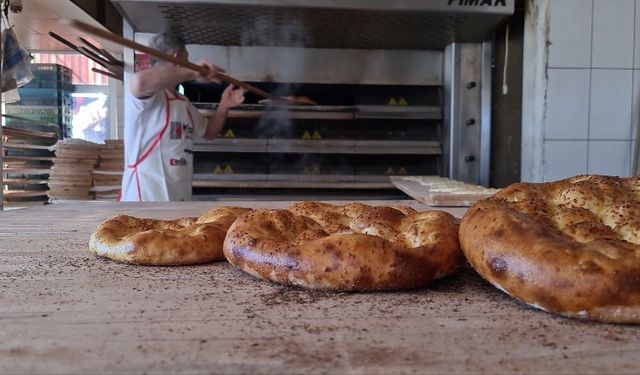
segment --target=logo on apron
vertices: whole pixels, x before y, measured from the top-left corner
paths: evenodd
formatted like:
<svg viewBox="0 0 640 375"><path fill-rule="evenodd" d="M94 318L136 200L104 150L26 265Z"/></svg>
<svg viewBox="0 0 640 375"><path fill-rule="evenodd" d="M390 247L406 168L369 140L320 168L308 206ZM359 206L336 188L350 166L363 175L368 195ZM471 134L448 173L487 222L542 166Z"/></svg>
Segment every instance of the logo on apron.
<svg viewBox="0 0 640 375"><path fill-rule="evenodd" d="M185 135L186 139L193 139L193 128L191 124L186 123L184 124L183 125L183 131Z"/></svg>
<svg viewBox="0 0 640 375"><path fill-rule="evenodd" d="M187 160L183 158L179 158L181 159L169 159L169 164L172 166L186 166L187 164Z"/></svg>
<svg viewBox="0 0 640 375"><path fill-rule="evenodd" d="M170 125L170 139L182 139L183 135L183 124L179 122L171 122Z"/></svg>

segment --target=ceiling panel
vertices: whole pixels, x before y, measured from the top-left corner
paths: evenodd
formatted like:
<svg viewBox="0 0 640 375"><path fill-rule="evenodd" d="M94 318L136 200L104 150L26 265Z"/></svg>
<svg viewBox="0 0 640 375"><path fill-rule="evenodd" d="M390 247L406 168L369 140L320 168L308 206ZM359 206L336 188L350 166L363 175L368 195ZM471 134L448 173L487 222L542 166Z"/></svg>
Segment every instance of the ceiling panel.
<svg viewBox="0 0 640 375"><path fill-rule="evenodd" d="M220 1L153 1L149 0L121 1L114 2L137 32L156 33L170 29L183 35L189 44L198 44L228 46L264 46L361 49L404 49L408 50L441 49L452 42L476 42L488 39L492 31L513 12L513 1L505 0L470 1L448 0L399 1L300 1L296 2L271 0L267 1L234 0Z"/></svg>
<svg viewBox="0 0 640 375"><path fill-rule="evenodd" d="M77 19L104 29L101 25L69 0L23 0L23 11L19 13L9 13L9 20L15 31L21 46L27 50L56 51L71 51L70 49L52 38L48 34L51 30L77 45L81 43L77 38L81 35L74 29L59 21L65 19ZM122 48L117 45L106 43L101 43L88 37L85 38L115 54L122 54Z"/></svg>

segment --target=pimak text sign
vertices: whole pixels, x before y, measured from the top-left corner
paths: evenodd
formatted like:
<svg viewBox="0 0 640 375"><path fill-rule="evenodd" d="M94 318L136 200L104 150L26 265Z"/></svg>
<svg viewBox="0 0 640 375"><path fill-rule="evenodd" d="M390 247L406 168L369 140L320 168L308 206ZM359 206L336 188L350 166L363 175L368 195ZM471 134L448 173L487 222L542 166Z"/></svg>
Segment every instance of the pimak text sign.
<svg viewBox="0 0 640 375"><path fill-rule="evenodd" d="M496 7L500 6L507 7L506 0L448 0L448 5L451 6L457 5L458 6L492 6Z"/></svg>

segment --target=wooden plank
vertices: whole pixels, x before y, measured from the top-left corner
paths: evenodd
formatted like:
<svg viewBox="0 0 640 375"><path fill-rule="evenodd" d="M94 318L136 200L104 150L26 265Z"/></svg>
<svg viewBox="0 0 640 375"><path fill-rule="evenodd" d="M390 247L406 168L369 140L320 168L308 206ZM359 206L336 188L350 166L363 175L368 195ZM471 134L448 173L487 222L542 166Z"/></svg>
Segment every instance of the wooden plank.
<svg viewBox="0 0 640 375"><path fill-rule="evenodd" d="M82 169L76 172L69 169L61 168L52 173L49 179L52 180L58 179L63 180L76 180L91 181L93 175L92 170L88 169Z"/></svg>
<svg viewBox="0 0 640 375"><path fill-rule="evenodd" d="M430 202L428 192L428 188L422 185L415 181L408 181L391 175L390 180L393 185L411 197L424 204L429 204Z"/></svg>
<svg viewBox="0 0 640 375"><path fill-rule="evenodd" d="M92 177L96 182L101 181L121 181L122 179L122 173L119 174L105 174L95 173L95 169L92 173ZM118 171L122 172L122 170Z"/></svg>
<svg viewBox="0 0 640 375"><path fill-rule="evenodd" d="M24 156L3 156L2 159L3 162L11 163L12 162L22 162L39 161L43 161L50 162L55 158L51 157L44 157Z"/></svg>
<svg viewBox="0 0 640 375"><path fill-rule="evenodd" d="M3 142L2 147L8 149L24 149L41 150L45 150L49 151L50 146L42 145L38 145L23 143L7 142L9 143L4 143Z"/></svg>
<svg viewBox="0 0 640 375"><path fill-rule="evenodd" d="M124 169L124 161L108 162L102 162L102 160L99 164L99 168L105 170L120 170Z"/></svg>
<svg viewBox="0 0 640 375"><path fill-rule="evenodd" d="M91 192L102 193L114 191L118 192L121 188L121 185L106 185L104 186L92 186L90 190Z"/></svg>
<svg viewBox="0 0 640 375"><path fill-rule="evenodd" d="M118 195L119 194L113 194L101 195L100 193L96 193L95 201L117 201Z"/></svg>
<svg viewBox="0 0 640 375"><path fill-rule="evenodd" d="M112 185L113 183L120 184L122 180L122 177L118 176L100 175L94 174L92 178L93 178L94 184L99 185L109 184Z"/></svg>
<svg viewBox="0 0 640 375"><path fill-rule="evenodd" d="M78 151L63 151L65 152L56 151L55 154L56 157L62 159L82 159L87 161L85 162L91 162L95 164L98 160L98 156L97 153L84 152Z"/></svg>
<svg viewBox="0 0 640 375"><path fill-rule="evenodd" d="M101 145L99 148L100 152L124 152L124 145L122 144L118 145L115 144L111 145Z"/></svg>
<svg viewBox="0 0 640 375"><path fill-rule="evenodd" d="M640 327L589 323L560 317L527 307L482 280L471 268L464 268L457 274L415 290L381 293L323 293L285 287L256 279L225 262L193 267L135 267L97 258L87 252L88 237L100 222L117 214L125 214L166 219L196 215L219 205L274 208L286 207L292 202L213 202L153 203L79 202L0 212L0 373L382 373L472 373L483 374L508 373L640 373ZM373 204L407 204L418 209L428 208L414 201L364 201ZM460 217L465 209L446 209Z"/></svg>
<svg viewBox="0 0 640 375"><path fill-rule="evenodd" d="M81 188L88 191L92 186L92 182L90 180L88 181L68 181L55 180L48 183L52 190L55 189L79 188Z"/></svg>
<svg viewBox="0 0 640 375"><path fill-rule="evenodd" d="M39 131L29 130L14 128L6 126L3 126L2 132L4 137L14 138L12 137L21 138L38 138L57 139L58 137L57 133L53 132L45 132Z"/></svg>
<svg viewBox="0 0 640 375"><path fill-rule="evenodd" d="M78 194L85 195L89 193L92 184L87 185L79 184L53 184L49 183L50 191L53 195L60 193Z"/></svg>
<svg viewBox="0 0 640 375"><path fill-rule="evenodd" d="M20 174L43 175L47 174L51 174L51 170L47 168L46 169L40 168L17 167L17 168L10 167L8 168L3 168L2 171L3 173Z"/></svg>
<svg viewBox="0 0 640 375"><path fill-rule="evenodd" d="M58 187L81 187L87 189L85 190L89 190L92 186L91 182L87 183L86 180L64 180L59 179L55 180L49 180L48 184L49 186Z"/></svg>
<svg viewBox="0 0 640 375"><path fill-rule="evenodd" d="M2 183L6 185L36 185L47 184L49 180L28 179L13 179L15 178L8 179L6 178L2 180Z"/></svg>
<svg viewBox="0 0 640 375"><path fill-rule="evenodd" d="M3 194L6 198L13 198L34 197L45 196L47 195L47 191L20 190L5 190L4 189Z"/></svg>
<svg viewBox="0 0 640 375"><path fill-rule="evenodd" d="M122 176L124 172L123 169L117 170L106 170L99 168L93 170L93 174L96 175L107 175Z"/></svg>
<svg viewBox="0 0 640 375"><path fill-rule="evenodd" d="M123 151L111 152L107 152L101 151L99 154L100 159L105 160L113 159L120 160L124 160L124 155Z"/></svg>
<svg viewBox="0 0 640 375"><path fill-rule="evenodd" d="M118 179L114 180L95 180L94 179L93 184L95 187L114 186L121 186L122 181L120 180L122 179Z"/></svg>
<svg viewBox="0 0 640 375"><path fill-rule="evenodd" d="M4 168L49 168L52 164L48 162L44 161L13 161L9 162L3 163Z"/></svg>
<svg viewBox="0 0 640 375"><path fill-rule="evenodd" d="M52 199L57 199L78 200L82 200L89 201L93 199L90 193L80 192L71 192L57 191L53 191L49 190L46 195Z"/></svg>
<svg viewBox="0 0 640 375"><path fill-rule="evenodd" d="M72 163L68 163L54 163L52 167L51 166L52 170L61 171L76 171L84 173L92 173L95 165L94 164L80 163L76 164Z"/></svg>
<svg viewBox="0 0 640 375"><path fill-rule="evenodd" d="M64 168L69 166L76 165L80 167L87 168L94 168L98 164L97 159L85 159L83 158L79 159L70 157L70 158L54 158L54 164Z"/></svg>
<svg viewBox="0 0 640 375"><path fill-rule="evenodd" d="M61 150L77 150L94 151L98 151L102 145L100 144L90 142L77 139L65 139L67 140L59 141L56 145L56 149Z"/></svg>
<svg viewBox="0 0 640 375"><path fill-rule="evenodd" d="M22 209L30 207L41 207L46 204L47 204L47 200L10 200L5 202L4 203L4 210L6 211L13 210Z"/></svg>
<svg viewBox="0 0 640 375"><path fill-rule="evenodd" d="M460 182L437 176L391 176L390 181L397 188L421 203L436 207L446 206L453 207L457 206L466 207L470 206L479 200L489 197L496 193L497 189L491 189L476 185L466 184Z"/></svg>
<svg viewBox="0 0 640 375"><path fill-rule="evenodd" d="M117 201L119 196L119 191L117 192L99 193L95 193L95 196L93 200L98 201Z"/></svg>

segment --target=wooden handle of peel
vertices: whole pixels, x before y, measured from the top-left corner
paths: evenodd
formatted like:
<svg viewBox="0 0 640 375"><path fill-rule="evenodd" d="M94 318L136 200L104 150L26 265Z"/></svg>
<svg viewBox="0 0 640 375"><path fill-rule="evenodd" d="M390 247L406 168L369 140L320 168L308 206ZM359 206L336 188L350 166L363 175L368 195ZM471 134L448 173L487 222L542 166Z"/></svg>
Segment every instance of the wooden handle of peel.
<svg viewBox="0 0 640 375"><path fill-rule="evenodd" d="M202 75L209 73L207 68L176 57L155 49L143 45L127 39L120 36L85 23L77 20L70 20L66 22L75 28L96 36L103 38L120 45L136 50L165 61L196 71ZM280 97L272 94L224 74L217 73L221 80L236 85L267 99L281 99Z"/></svg>
<svg viewBox="0 0 640 375"><path fill-rule="evenodd" d="M95 68L90 69L94 72L104 75L117 80L121 81L123 80L122 77L107 71L102 70Z"/></svg>
<svg viewBox="0 0 640 375"><path fill-rule="evenodd" d="M49 32L48 34L55 39L73 50L83 55L97 63L102 66L112 71L114 68L111 63L101 58L95 54L83 47L79 47L70 42L69 41L53 32Z"/></svg>
<svg viewBox="0 0 640 375"><path fill-rule="evenodd" d="M77 38L97 54L100 54L105 57L108 61L114 65L120 66L122 67L124 66L123 62L117 59L111 54L107 51L94 45L83 37L81 37Z"/></svg>

